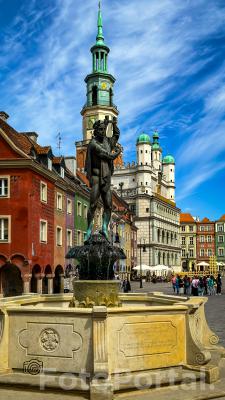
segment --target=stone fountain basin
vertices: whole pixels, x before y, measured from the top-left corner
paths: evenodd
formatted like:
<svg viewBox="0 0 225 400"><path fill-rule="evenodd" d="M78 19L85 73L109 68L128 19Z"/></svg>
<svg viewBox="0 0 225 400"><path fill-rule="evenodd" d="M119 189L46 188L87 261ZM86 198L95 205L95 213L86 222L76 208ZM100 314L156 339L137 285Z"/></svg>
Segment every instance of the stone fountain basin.
<svg viewBox="0 0 225 400"><path fill-rule="evenodd" d="M119 294L120 307L93 306L93 308L69 308L72 298L72 294L53 295L29 295L0 300L0 383L9 380L11 384L17 384L20 373L29 386L33 382L39 384L39 377L26 372L30 363L37 363L40 367L39 375L44 369L51 371L51 376L58 376L63 373L72 373L76 382L74 390L80 390L89 391L91 400L112 399L114 390L120 390L124 388L124 373L132 377L128 386L135 388L135 377L139 373L150 375L160 373L169 368L180 368L191 369L197 372L204 371L206 382L216 381L219 377L218 363L220 358L224 355L224 349L218 345L218 338L209 328L205 318L204 306L206 298L192 298L172 296L167 296L159 292L151 293ZM54 383L49 384L58 388L59 382L58 377ZM48 387L48 372L45 371L46 378ZM87 378L84 385L84 373ZM101 375L101 383L98 382Z"/></svg>

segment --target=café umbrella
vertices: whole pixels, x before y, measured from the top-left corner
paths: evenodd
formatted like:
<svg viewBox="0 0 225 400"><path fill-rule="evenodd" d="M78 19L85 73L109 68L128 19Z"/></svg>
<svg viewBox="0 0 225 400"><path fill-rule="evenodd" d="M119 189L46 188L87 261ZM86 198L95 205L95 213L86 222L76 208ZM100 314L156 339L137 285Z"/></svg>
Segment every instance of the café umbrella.
<svg viewBox="0 0 225 400"><path fill-rule="evenodd" d="M149 266L144 264L143 265L139 266L141 265L137 265L137 266L133 268L133 270L140 271L140 270L145 271L150 271L153 269Z"/></svg>

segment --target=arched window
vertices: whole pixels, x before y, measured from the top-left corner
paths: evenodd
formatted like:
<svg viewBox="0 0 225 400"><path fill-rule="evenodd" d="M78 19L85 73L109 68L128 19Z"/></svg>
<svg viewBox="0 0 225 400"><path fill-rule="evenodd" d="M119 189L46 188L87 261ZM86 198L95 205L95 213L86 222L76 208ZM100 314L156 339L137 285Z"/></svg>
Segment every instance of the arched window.
<svg viewBox="0 0 225 400"><path fill-rule="evenodd" d="M160 266L161 262L161 253L159 251L158 256L158 263Z"/></svg>
<svg viewBox="0 0 225 400"><path fill-rule="evenodd" d="M95 105L97 105L97 92L98 90L96 85L92 87L92 103L93 107Z"/></svg>
<svg viewBox="0 0 225 400"><path fill-rule="evenodd" d="M160 241L160 232L159 228L157 233L158 237L158 244Z"/></svg>
<svg viewBox="0 0 225 400"><path fill-rule="evenodd" d="M101 52L101 67L100 67L103 72L104 70L104 52Z"/></svg>
<svg viewBox="0 0 225 400"><path fill-rule="evenodd" d="M167 232L167 245L169 242L169 232Z"/></svg>

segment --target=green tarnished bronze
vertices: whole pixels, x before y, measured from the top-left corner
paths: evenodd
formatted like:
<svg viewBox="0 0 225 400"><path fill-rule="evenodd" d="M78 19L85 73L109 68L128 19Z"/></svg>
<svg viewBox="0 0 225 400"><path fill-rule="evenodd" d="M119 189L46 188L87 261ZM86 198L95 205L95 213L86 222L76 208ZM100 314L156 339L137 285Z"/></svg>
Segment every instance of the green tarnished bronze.
<svg viewBox="0 0 225 400"><path fill-rule="evenodd" d="M96 45L104 45L103 27L102 21L101 6L101 1L99 1L99 5L98 18L98 24L97 22L98 29L98 33L96 39Z"/></svg>
<svg viewBox="0 0 225 400"><path fill-rule="evenodd" d="M99 2L98 18L97 21L98 31L96 39L96 43L91 47L92 59L92 73L88 75L85 79L87 86L87 102L85 106L89 107L98 105L103 106L108 106L113 107L113 87L115 80L113 76L108 73L108 55L110 51L109 47L104 43L103 28L102 17L101 2ZM97 95L95 92L95 100L93 103L93 87L97 91Z"/></svg>
<svg viewBox="0 0 225 400"><path fill-rule="evenodd" d="M153 150L157 150L162 151L162 150L159 144L159 135L157 131L155 131L153 135L153 143L152 148Z"/></svg>
<svg viewBox="0 0 225 400"><path fill-rule="evenodd" d="M173 156L169 155L165 156L163 159L163 163L166 164L175 164L175 160Z"/></svg>
<svg viewBox="0 0 225 400"><path fill-rule="evenodd" d="M137 139L137 144L140 143L146 143L150 144L151 143L149 135L148 135L143 132L144 133L141 133Z"/></svg>

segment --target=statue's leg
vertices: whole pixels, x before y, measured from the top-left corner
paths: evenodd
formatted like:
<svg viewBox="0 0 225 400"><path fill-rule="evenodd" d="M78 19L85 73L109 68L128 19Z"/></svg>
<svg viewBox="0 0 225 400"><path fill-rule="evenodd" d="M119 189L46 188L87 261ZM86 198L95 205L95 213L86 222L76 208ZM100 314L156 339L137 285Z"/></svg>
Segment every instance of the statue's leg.
<svg viewBox="0 0 225 400"><path fill-rule="evenodd" d="M107 191L102 191L101 195L104 207L103 217L102 232L107 239L108 239L108 226L111 218L112 206L112 194L110 189Z"/></svg>
<svg viewBox="0 0 225 400"><path fill-rule="evenodd" d="M88 211L87 218L88 226L85 240L87 241L90 237L92 232L93 222L95 212L97 205L98 200L100 196L99 183L99 177L95 176L94 178L93 176L93 184L91 189L90 198L90 206Z"/></svg>

